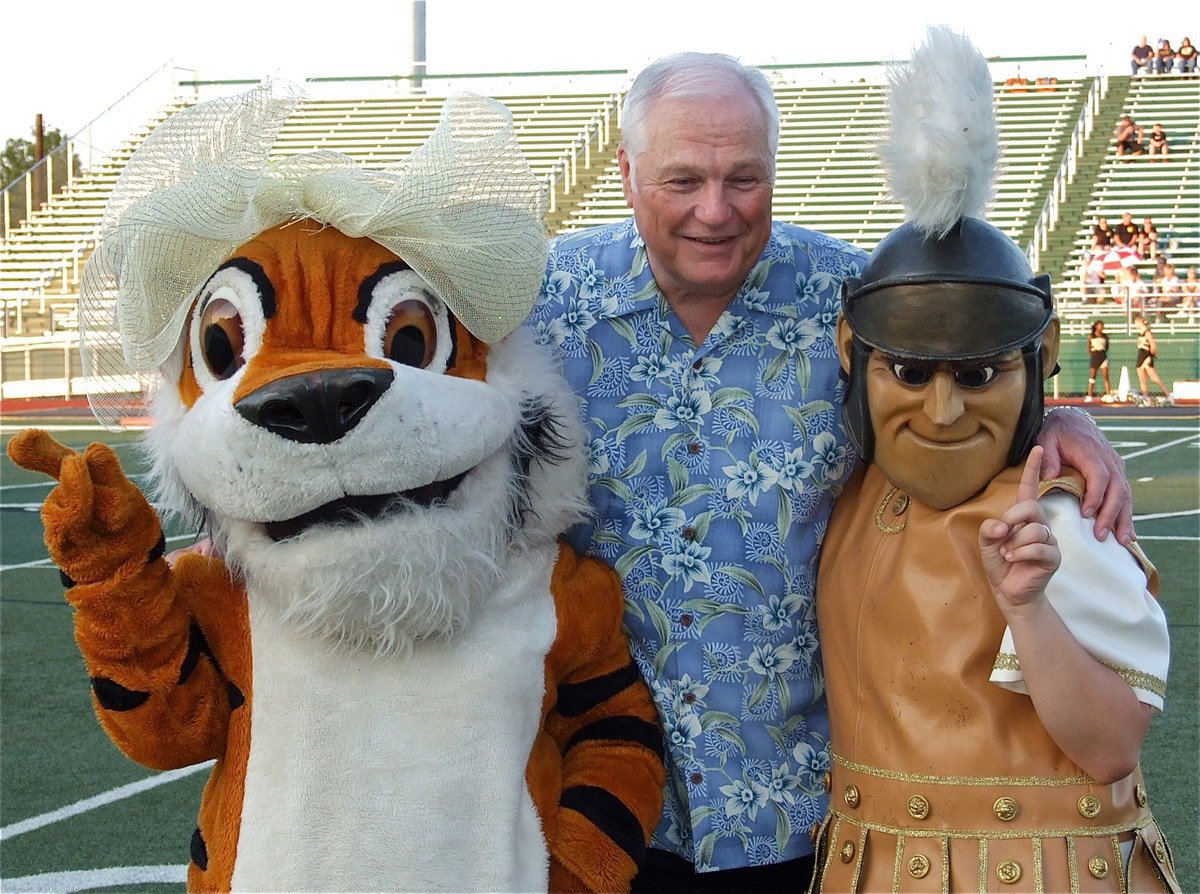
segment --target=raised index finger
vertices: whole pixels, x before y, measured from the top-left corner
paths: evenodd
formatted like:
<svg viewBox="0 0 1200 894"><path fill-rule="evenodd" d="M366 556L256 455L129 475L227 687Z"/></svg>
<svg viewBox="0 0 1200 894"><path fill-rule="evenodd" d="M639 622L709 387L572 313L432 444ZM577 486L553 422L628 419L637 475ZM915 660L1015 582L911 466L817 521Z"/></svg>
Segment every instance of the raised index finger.
<svg viewBox="0 0 1200 894"><path fill-rule="evenodd" d="M1034 446L1031 451L1023 468L1022 475L1017 491L1017 501L1036 500L1038 496L1038 488L1040 481L1040 469L1043 450L1040 446Z"/></svg>

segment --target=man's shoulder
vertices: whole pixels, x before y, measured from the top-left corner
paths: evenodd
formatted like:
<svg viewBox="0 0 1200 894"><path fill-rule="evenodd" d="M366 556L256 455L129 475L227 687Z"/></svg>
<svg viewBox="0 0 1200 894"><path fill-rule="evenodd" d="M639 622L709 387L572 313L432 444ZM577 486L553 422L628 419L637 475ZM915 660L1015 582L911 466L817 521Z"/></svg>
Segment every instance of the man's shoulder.
<svg viewBox="0 0 1200 894"><path fill-rule="evenodd" d="M549 245L551 255L556 256L584 250L593 250L602 246L623 246L631 243L637 234L631 217L619 222L597 225L574 231L569 231L551 238Z"/></svg>
<svg viewBox="0 0 1200 894"><path fill-rule="evenodd" d="M809 251L840 255L857 261L859 265L866 260L867 254L863 249L849 242L819 231L786 221L774 221L772 225L772 238L778 242L783 242L802 247Z"/></svg>

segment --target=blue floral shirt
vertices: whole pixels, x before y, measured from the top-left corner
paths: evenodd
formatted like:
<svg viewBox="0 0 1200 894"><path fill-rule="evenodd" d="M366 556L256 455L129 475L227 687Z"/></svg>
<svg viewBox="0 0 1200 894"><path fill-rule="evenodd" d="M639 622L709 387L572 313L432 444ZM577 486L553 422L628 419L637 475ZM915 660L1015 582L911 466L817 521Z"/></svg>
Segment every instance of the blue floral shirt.
<svg viewBox="0 0 1200 894"><path fill-rule="evenodd" d="M633 219L556 238L532 326L561 356L568 379L580 397L590 441L590 494L596 518L572 532L572 544L613 564L625 583L626 621L635 660L653 691L666 733L668 777L663 817L651 843L693 862L699 871L776 863L813 852L808 830L825 815L828 725L814 607L817 553L834 499L857 461L841 419L842 386L834 338L842 277L859 273L865 255L844 242L788 224L776 223L762 257L702 345L695 346L657 289Z"/></svg>

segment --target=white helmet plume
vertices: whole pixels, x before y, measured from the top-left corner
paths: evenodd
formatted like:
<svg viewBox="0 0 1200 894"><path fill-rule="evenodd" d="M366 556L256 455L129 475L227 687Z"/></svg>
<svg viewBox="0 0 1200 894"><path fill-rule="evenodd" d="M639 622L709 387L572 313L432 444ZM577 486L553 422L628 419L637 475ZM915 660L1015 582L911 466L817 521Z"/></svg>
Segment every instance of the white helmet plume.
<svg viewBox="0 0 1200 894"><path fill-rule="evenodd" d="M993 81L985 58L965 36L956 34L945 26L930 26L925 44L917 49L907 66L889 71L891 132L879 150L894 198L904 205L908 219L927 236L943 237L964 216L981 218L992 192L999 160L998 138L993 106Z"/></svg>

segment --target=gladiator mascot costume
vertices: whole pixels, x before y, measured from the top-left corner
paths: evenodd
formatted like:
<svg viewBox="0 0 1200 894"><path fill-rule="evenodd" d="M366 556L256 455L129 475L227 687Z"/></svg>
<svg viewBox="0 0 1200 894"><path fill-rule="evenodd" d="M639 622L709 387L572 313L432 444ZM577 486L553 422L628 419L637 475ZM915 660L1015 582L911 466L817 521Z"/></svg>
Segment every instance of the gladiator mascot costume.
<svg viewBox="0 0 1200 894"><path fill-rule="evenodd" d="M1177 891L1169 848L1154 819L1135 753L1116 781L1098 783L1064 752L1039 715L1032 696L1034 656L1015 640L984 566L981 527L1016 505L1022 483L1039 520L1022 533L1032 548L1061 551L1061 563L1044 584L1044 596L1074 639L1146 720L1163 705L1169 649L1154 569L1138 549L1095 540L1079 510L1080 478L1071 469L1055 480L1038 482L1034 439L1043 415L1043 380L1055 370L1059 332L1047 276L1035 276L1025 256L1006 234L982 219L998 156L990 76L985 59L965 39L935 27L908 67L892 74L892 134L882 150L894 191L909 220L878 243L860 277L845 282L838 339L848 391L844 416L864 462L840 496L822 548L817 601L831 718L831 811L819 833L815 888L829 892L980 892Z"/></svg>

